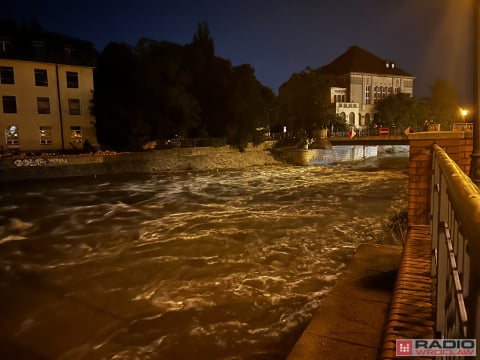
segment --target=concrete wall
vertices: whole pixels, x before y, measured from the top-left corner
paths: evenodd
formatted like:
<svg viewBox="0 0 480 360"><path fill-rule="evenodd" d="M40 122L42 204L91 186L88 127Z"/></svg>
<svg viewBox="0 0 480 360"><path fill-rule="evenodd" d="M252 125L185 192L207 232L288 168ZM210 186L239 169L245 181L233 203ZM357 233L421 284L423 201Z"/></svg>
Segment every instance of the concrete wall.
<svg viewBox="0 0 480 360"><path fill-rule="evenodd" d="M254 166L277 165L282 163L274 159L269 150L271 143L267 143L255 148L250 145L242 154L236 149L228 146L215 148L204 147L200 148L180 148L132 153L100 153L87 155L67 156L57 156L13 157L0 159L0 181L13 181L18 180L81 176L122 173L150 173L164 171L201 170L244 168Z"/></svg>
<svg viewBox="0 0 480 360"><path fill-rule="evenodd" d="M443 148L447 153L459 166L464 172L468 174L470 169L470 156L473 150L473 136L472 132L454 132L447 131L443 132L434 132L414 133L409 135L410 145L409 170L408 201L408 219L409 225L428 225L430 221L430 200L432 168L432 145L436 144Z"/></svg>

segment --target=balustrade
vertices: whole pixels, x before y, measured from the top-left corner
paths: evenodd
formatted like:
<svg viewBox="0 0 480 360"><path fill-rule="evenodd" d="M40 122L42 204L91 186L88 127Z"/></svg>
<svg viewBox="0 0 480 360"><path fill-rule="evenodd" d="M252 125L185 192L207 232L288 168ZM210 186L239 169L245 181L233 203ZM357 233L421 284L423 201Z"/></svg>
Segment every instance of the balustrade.
<svg viewBox="0 0 480 360"><path fill-rule="evenodd" d="M440 146L433 144L431 211L432 259L432 273L436 282L435 306L436 310L436 329L438 337L447 339L468 338L476 338L480 344L480 203L480 193L478 188L453 160L446 153Z"/></svg>

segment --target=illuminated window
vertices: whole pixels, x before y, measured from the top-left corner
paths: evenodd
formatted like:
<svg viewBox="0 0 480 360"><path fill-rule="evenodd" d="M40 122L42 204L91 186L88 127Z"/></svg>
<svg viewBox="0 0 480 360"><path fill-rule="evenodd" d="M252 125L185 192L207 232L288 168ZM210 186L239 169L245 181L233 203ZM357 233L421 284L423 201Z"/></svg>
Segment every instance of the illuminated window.
<svg viewBox="0 0 480 360"><path fill-rule="evenodd" d="M71 141L74 143L82 143L82 138L81 127L79 126L72 126L70 127L71 133Z"/></svg>
<svg viewBox="0 0 480 360"><path fill-rule="evenodd" d="M48 83L47 70L43 69L34 69L35 81L35 86L48 86Z"/></svg>
<svg viewBox="0 0 480 360"><path fill-rule="evenodd" d="M40 129L40 144L52 144L52 128L49 126L41 126Z"/></svg>
<svg viewBox="0 0 480 360"><path fill-rule="evenodd" d="M365 86L365 103L368 104L370 103L370 97L371 87L372 86L369 85Z"/></svg>
<svg viewBox="0 0 480 360"><path fill-rule="evenodd" d="M80 100L78 99L68 99L69 113L69 115L80 115Z"/></svg>
<svg viewBox="0 0 480 360"><path fill-rule="evenodd" d="M6 113L17 113L16 98L15 96L2 96L3 112Z"/></svg>
<svg viewBox="0 0 480 360"><path fill-rule="evenodd" d="M78 73L76 72L70 72L68 71L66 72L67 88L78 88L79 86L78 77Z"/></svg>
<svg viewBox="0 0 480 360"><path fill-rule="evenodd" d="M38 114L50 114L50 109L49 98L47 97L37 97L37 110Z"/></svg>
<svg viewBox="0 0 480 360"><path fill-rule="evenodd" d="M14 125L11 125L6 128L5 132L6 144L9 145L17 145L19 144L19 140L18 127Z"/></svg>
<svg viewBox="0 0 480 360"><path fill-rule="evenodd" d="M0 66L0 83L3 84L13 84L15 83L14 78L14 71L13 67L4 66Z"/></svg>

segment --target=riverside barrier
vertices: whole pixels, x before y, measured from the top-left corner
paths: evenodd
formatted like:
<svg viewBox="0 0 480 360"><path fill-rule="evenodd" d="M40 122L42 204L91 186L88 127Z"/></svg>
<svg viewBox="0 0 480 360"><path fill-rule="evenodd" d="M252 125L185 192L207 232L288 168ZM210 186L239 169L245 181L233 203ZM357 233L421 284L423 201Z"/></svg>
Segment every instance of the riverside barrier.
<svg viewBox="0 0 480 360"><path fill-rule="evenodd" d="M473 135L471 131L420 132L409 135L408 230L394 280L383 279L384 288L392 287L387 308L370 308L365 305L366 295L352 296L352 291L343 297L334 294L344 291L345 283L340 281L319 308L289 356L289 360L308 359L396 359L398 350L396 346L404 340L419 339L431 340L440 339L474 339L480 344L480 191L467 175L470 168L470 158L473 148ZM383 334L379 335L370 331L358 332L358 320L364 329L378 329L378 325L383 323ZM362 273L355 269L347 277L359 278ZM380 258L372 260L377 267L380 263ZM441 354L444 359L453 358L447 354ZM370 313L369 319L363 316L364 311ZM432 354L421 359L433 358ZM353 313L348 309L356 309Z"/></svg>

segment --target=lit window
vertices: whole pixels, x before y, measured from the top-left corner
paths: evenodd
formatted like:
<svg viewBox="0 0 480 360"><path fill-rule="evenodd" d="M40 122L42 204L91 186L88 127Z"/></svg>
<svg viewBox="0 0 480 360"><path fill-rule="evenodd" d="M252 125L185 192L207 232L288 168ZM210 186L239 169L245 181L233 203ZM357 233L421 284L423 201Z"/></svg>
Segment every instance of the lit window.
<svg viewBox="0 0 480 360"><path fill-rule="evenodd" d="M80 115L80 100L78 99L68 99L69 113L69 115Z"/></svg>
<svg viewBox="0 0 480 360"><path fill-rule="evenodd" d="M19 144L19 140L18 127L14 125L10 125L12 126L8 126L5 131L6 143L8 145L17 145Z"/></svg>
<svg viewBox="0 0 480 360"><path fill-rule="evenodd" d="M41 126L40 129L40 144L52 144L52 128L49 126Z"/></svg>
<svg viewBox="0 0 480 360"><path fill-rule="evenodd" d="M76 72L70 72L68 71L66 72L67 88L78 88L79 86L78 77L78 73Z"/></svg>
<svg viewBox="0 0 480 360"><path fill-rule="evenodd" d="M47 97L37 97L37 110L38 114L50 114L50 109L49 98Z"/></svg>
<svg viewBox="0 0 480 360"><path fill-rule="evenodd" d="M17 113L16 98L15 96L2 96L3 112L6 113Z"/></svg>
<svg viewBox="0 0 480 360"><path fill-rule="evenodd" d="M34 70L35 80L35 86L48 86L48 83L47 70L43 69L36 69Z"/></svg>
<svg viewBox="0 0 480 360"><path fill-rule="evenodd" d="M82 143L82 138L81 127L79 126L72 126L70 127L71 133L71 141L74 143Z"/></svg>
<svg viewBox="0 0 480 360"><path fill-rule="evenodd" d="M4 66L0 66L0 83L3 84L13 84L15 83L14 78L14 68L12 67Z"/></svg>

